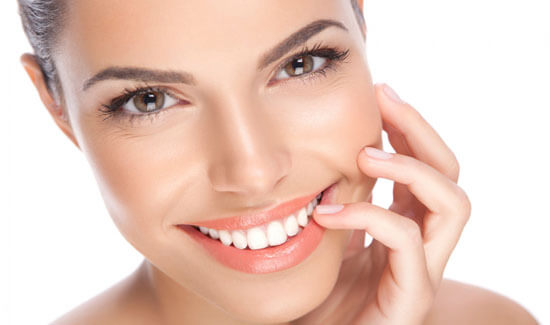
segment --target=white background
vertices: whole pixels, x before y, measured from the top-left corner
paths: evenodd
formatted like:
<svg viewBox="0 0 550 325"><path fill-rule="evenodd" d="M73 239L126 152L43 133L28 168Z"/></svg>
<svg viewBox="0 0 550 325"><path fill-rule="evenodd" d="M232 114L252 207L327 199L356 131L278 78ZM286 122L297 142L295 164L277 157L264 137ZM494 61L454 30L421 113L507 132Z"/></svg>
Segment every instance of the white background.
<svg viewBox="0 0 550 325"><path fill-rule="evenodd" d="M367 22L367 54L374 81L390 83L403 99L414 105L440 134L459 159L461 170L459 185L466 190L473 204L472 217L446 269L445 276L487 288L517 300L543 323L550 323L548 264L550 213L548 209L549 156L550 30L548 1L487 1L471 0L453 1L367 0L365 14ZM0 2L2 49L0 53L2 92L0 184L0 251L2 255L0 271L0 324L42 324L50 321L126 276L138 265L142 257L121 236L106 212L88 163L55 125L43 106L19 62L20 53L31 50L21 28L15 0ZM387 207L391 200L391 182L380 178L373 203ZM385 136L385 150L392 151Z"/></svg>

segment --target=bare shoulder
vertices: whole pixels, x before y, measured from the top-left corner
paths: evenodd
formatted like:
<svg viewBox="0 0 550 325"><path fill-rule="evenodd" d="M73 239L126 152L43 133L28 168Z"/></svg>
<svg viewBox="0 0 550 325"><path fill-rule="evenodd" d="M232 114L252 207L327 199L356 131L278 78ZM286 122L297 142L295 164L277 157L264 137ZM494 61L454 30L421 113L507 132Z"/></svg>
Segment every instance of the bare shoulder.
<svg viewBox="0 0 550 325"><path fill-rule="evenodd" d="M79 305L65 314L54 320L50 325L92 325L103 324L107 325L114 324L121 325L132 324L159 324L158 320L153 318L149 308L146 307L151 305L151 299L144 295L142 285L137 277L135 273L124 279L95 296Z"/></svg>
<svg viewBox="0 0 550 325"><path fill-rule="evenodd" d="M437 294L435 302L431 312L426 321L426 325L437 324L469 324L474 325L478 324L525 325L535 325L537 322L530 313L517 303L512 300L494 292L475 286L451 280L444 279Z"/></svg>

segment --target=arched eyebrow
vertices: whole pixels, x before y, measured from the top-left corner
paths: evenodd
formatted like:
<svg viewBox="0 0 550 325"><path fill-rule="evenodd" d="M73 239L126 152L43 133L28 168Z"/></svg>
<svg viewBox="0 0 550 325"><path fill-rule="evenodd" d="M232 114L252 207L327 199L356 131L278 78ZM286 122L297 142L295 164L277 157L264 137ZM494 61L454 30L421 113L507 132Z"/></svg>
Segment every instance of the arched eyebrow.
<svg viewBox="0 0 550 325"><path fill-rule="evenodd" d="M147 82L180 83L196 86L196 80L193 75L185 71L165 70L152 69L139 67L128 67L112 66L102 70L84 82L82 89L84 92L100 81L117 79L120 80L129 80ZM315 35L329 27L336 27L342 30L348 31L345 25L338 21L330 19L320 19L312 22L296 31L273 47L260 57L257 66L258 71L264 69L270 64L278 59L293 49L301 45Z"/></svg>

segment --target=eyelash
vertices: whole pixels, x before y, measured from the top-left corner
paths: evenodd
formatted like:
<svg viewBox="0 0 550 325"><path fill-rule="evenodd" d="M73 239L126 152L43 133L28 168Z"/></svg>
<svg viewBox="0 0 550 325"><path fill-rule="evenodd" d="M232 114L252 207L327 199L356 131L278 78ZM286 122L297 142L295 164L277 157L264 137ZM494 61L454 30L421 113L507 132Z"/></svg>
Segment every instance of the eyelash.
<svg viewBox="0 0 550 325"><path fill-rule="evenodd" d="M146 94L150 92L160 92L167 95L177 98L172 92L162 87L154 87L147 85L143 87L128 88L124 88L124 94L111 100L109 104L101 104L102 108L100 108L100 115L104 116L104 120L114 117L115 118L126 117L131 121L135 118L153 117L166 109L160 109L153 111L149 113L142 113L138 114L134 113L126 113L121 107L134 97L142 94Z"/></svg>
<svg viewBox="0 0 550 325"><path fill-rule="evenodd" d="M286 65L299 58L306 56L322 57L328 60L323 67L311 72L295 77L291 77L276 82L279 83L285 83L291 80L298 79L304 81L310 81L314 78L322 76L326 76L326 72L330 69L336 71L337 64L345 61L349 54L350 49L340 50L336 47L326 46L321 43L316 43L311 50L306 46L297 53L292 56L277 67L277 71L282 70Z"/></svg>
<svg viewBox="0 0 550 325"><path fill-rule="evenodd" d="M308 81L312 81L322 76L326 78L326 72L330 69L336 71L339 64L345 61L349 54L350 49L341 50L336 47L326 46L321 43L317 43L310 49L306 46L301 49L298 53L294 54L277 67L277 71L281 71L286 65L304 56L308 56L321 57L327 59L323 66L314 71L303 74L299 76L286 78L281 80L278 80L274 83L286 83L292 80L298 79L304 82ZM158 92L177 98L172 92L162 87L152 87L148 85L144 87L136 87L131 89L125 88L123 94L111 100L109 104L101 104L100 115L105 116L104 120L114 117L117 118L124 117L131 121L135 118L141 119L147 117L154 117L158 114L165 111L166 107L147 113L127 113L121 107L135 96L148 93L153 91Z"/></svg>

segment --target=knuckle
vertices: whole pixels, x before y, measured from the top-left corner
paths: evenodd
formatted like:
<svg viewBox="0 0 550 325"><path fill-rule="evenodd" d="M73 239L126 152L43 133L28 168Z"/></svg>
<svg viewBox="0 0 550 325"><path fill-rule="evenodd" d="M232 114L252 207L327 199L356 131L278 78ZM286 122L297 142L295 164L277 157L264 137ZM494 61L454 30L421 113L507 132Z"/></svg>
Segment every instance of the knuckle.
<svg viewBox="0 0 550 325"><path fill-rule="evenodd" d="M404 217L403 218L402 229L404 234L404 238L407 242L408 243L418 244L422 243L422 237L420 228L416 222L408 218Z"/></svg>
<svg viewBox="0 0 550 325"><path fill-rule="evenodd" d="M449 167L448 174L455 182L455 184L458 180L459 175L460 171L460 166L458 161L454 155L453 153L453 158L451 159L451 163Z"/></svg>
<svg viewBox="0 0 550 325"><path fill-rule="evenodd" d="M470 200L468 196L464 190L461 187L457 186L457 195L458 199L457 204L457 210L456 214L466 223L469 219L471 215L472 205Z"/></svg>

